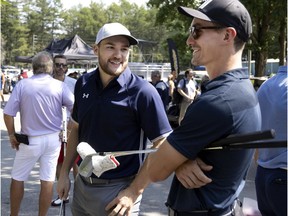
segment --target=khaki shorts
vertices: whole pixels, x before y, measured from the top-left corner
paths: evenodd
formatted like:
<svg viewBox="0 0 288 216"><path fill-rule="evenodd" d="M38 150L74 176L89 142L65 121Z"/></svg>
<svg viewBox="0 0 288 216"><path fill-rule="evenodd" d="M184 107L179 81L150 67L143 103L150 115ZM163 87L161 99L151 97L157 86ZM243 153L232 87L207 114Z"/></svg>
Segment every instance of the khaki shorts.
<svg viewBox="0 0 288 216"><path fill-rule="evenodd" d="M54 181L55 179L56 167L61 145L59 138L59 132L55 133L49 134L48 135L36 136L35 137L29 136L29 145L20 144L19 149L16 153L11 176L14 179L18 181L27 181L29 176L37 161L39 162L40 168L40 180L49 181Z"/></svg>

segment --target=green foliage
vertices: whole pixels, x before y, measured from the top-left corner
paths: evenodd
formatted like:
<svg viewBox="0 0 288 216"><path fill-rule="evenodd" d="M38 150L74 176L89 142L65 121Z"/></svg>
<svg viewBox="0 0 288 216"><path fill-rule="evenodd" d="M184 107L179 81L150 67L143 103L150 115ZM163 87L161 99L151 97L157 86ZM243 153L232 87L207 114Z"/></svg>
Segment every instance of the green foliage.
<svg viewBox="0 0 288 216"><path fill-rule="evenodd" d="M69 38L77 34L86 42L92 46L99 28L105 23L110 22L119 22L127 26L133 35L142 40L156 42L154 43L148 43L141 48L133 47L133 56L134 61L158 62L169 62L167 42L167 38L172 38L175 42L177 46L180 59L180 64L182 70L190 66L191 50L188 50L185 42L188 36L188 29L192 20L178 13L177 6L197 7L202 2L198 0L150 0L146 7L139 7L136 3L131 3L127 0L120 0L118 5L114 3L108 6L101 2L97 1L92 1L88 7L84 7L80 5L74 7L68 10L62 8L61 0L10 0L9 4L3 3L8 1L1 0L1 46L2 60L6 64L13 64L15 56L20 55L27 56L44 49L50 42L54 38ZM245 0L241 0L251 13L253 24L253 29L252 44L246 47L252 48L254 58L259 57L259 59L272 58L276 58L281 55L284 56L285 44L288 39L282 35L286 35L287 27L286 8L284 0L257 0L253 1Z"/></svg>
<svg viewBox="0 0 288 216"><path fill-rule="evenodd" d="M28 29L19 21L19 17L20 15L14 2L9 4L3 4L1 8L1 41L1 51L5 51L2 54L1 64L2 63L8 63L10 62L6 60L8 59L13 59L17 55L25 54L28 50L27 46L23 45L23 42L27 44L27 41L25 41Z"/></svg>
<svg viewBox="0 0 288 216"><path fill-rule="evenodd" d="M287 2L283 0L258 0L252 1L246 0L242 0L242 2L247 8L250 13L252 19L253 27L253 33L251 38L252 42L250 46L252 50L253 54L253 59L255 59L255 68L256 76L260 77L264 75L265 70L266 62L268 58L279 58L283 62L286 55L285 50L286 50L285 45L287 41L287 37L285 37L287 30L287 15L286 17L287 9ZM279 39L282 37L282 40Z"/></svg>
<svg viewBox="0 0 288 216"><path fill-rule="evenodd" d="M283 62L286 55L287 31L287 2L283 0L240 0L246 7L250 13L253 24L253 34L251 38L252 43L246 46L247 48L252 49L253 55L253 59L256 60L256 76L262 76L264 72L267 58L278 58ZM183 6L196 8L202 1L192 0L149 0L148 5L159 8L157 15L157 23L161 23L167 26L169 34L167 37L171 37L175 42L178 48L178 52L180 57L180 67L183 68L190 61L191 53L186 48L185 42L187 37L187 33L185 33L191 22L187 17L181 15L176 11L177 6ZM248 53L246 49L244 53Z"/></svg>

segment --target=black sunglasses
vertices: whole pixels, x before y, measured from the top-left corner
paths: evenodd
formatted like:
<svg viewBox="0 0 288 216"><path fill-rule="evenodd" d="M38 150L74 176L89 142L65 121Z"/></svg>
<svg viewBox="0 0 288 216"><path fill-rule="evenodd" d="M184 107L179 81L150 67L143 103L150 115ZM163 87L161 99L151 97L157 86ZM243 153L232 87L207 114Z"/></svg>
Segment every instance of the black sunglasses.
<svg viewBox="0 0 288 216"><path fill-rule="evenodd" d="M62 68L66 68L67 66L67 64L59 63L55 63L55 65L58 69L59 68L62 66Z"/></svg>
<svg viewBox="0 0 288 216"><path fill-rule="evenodd" d="M189 28L189 32L193 39L196 40L201 36L201 31L199 30L204 29L218 29L227 28L223 26L197 26L199 27L195 26L193 26Z"/></svg>

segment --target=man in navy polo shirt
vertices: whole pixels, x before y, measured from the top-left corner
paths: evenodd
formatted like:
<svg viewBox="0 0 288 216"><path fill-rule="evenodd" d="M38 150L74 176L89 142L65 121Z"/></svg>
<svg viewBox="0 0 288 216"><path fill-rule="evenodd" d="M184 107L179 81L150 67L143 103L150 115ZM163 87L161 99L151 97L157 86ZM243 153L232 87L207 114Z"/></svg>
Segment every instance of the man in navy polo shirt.
<svg viewBox="0 0 288 216"><path fill-rule="evenodd" d="M192 64L205 66L209 75L210 81L205 84L201 95L188 108L180 126L173 131L162 144L157 152L149 155L147 162L147 170L152 181L162 181L175 171L176 175L172 183L167 203L169 210L169 215L186 216L206 215L215 216L241 215L237 199L253 155L253 150L248 149L234 150L203 150L211 143L232 134L242 134L261 130L261 116L259 104L253 87L249 79L249 74L247 68L243 68L241 60L243 49L252 31L252 25L250 15L244 6L237 0L208 0L200 6L198 10L184 7L178 7L179 12L193 19L189 36L186 42L193 51ZM197 157L214 168L208 172L203 172L211 179L195 186L194 170L191 163ZM180 164L181 170L186 169L187 176L178 174Z"/></svg>
<svg viewBox="0 0 288 216"><path fill-rule="evenodd" d="M68 173L77 155L76 146L81 142L87 142L97 152L108 152L134 150L144 150L147 146L147 138L153 143L153 147L158 147L168 135L171 130L161 99L156 89L147 81L132 73L128 67L130 45L135 45L139 42L131 35L128 29L119 23L108 23L103 26L97 34L94 52L98 56L99 66L95 71L86 74L79 78L75 87L75 102L72 115L72 130L68 141L66 157L63 164L57 188L58 193L60 198L65 199L68 195L70 185ZM138 215L142 193L149 182L145 167L144 155L137 154L128 156L116 157L120 164L117 168L103 173L99 178L93 174L88 179L78 174L74 184L74 193L72 205L72 213L79 216L86 215L101 216L111 214L125 214Z"/></svg>

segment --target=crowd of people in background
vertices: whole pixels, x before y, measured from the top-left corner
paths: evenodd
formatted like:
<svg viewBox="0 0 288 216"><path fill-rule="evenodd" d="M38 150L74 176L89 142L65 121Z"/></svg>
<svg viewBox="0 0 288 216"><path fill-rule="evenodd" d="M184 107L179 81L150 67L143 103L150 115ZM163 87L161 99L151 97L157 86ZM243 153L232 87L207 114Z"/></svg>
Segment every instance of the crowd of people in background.
<svg viewBox="0 0 288 216"><path fill-rule="evenodd" d="M162 79L160 71L150 71L151 81L149 81L157 90L162 100L165 109L168 113L170 107L177 105L177 112L173 113L174 117L178 119L176 125L179 125L183 117L188 106L192 103L195 98L201 94L201 85L203 82L203 80L209 80L209 77L206 75L203 76L201 81L196 81L195 74L191 68L184 71L185 75L179 76L175 70L170 73L167 78L167 81ZM1 77L1 88L2 86L1 95L2 102L0 107L4 108L6 103L4 97L3 93L7 94L12 92L16 84L21 80L26 78L31 77L31 73L27 70L22 68L19 74L11 79L8 75L5 76L5 72L6 71L2 70ZM81 73L74 70L68 70L69 68L68 61L65 75L76 80L81 76L88 72L86 71ZM173 102L173 96L174 91L178 92L182 95L183 99L178 103ZM141 78L146 79L145 76Z"/></svg>
<svg viewBox="0 0 288 216"><path fill-rule="evenodd" d="M68 202L71 184L69 176L72 166L74 171L74 187L71 208L73 215L139 215L142 194L151 182L162 181L174 174L166 204L169 216L223 215L228 216L242 216L242 205L238 197L245 183L246 176L254 154L254 150L245 148L232 151L228 149L205 151L209 144L232 135L245 134L267 129L274 127L278 132L276 139L287 140L287 66L279 68L278 74L269 80L256 92L249 78L248 68L242 67L242 53L252 32L252 23L248 11L240 1L211 0L204 3L197 9L179 6L177 11L192 22L186 43L193 52L191 65L204 65L209 75L205 75L197 82L192 68L185 69L184 76L172 70L168 77L167 82L162 80L161 71L151 71L151 83L131 72L128 63L131 47L139 43L126 27L119 23L106 23L99 29L93 49L99 60L99 66L91 72L80 75L76 72L68 73L68 64L65 56L60 55L53 58L46 52L40 52L32 59L33 75L30 79L22 70L18 77L18 81L4 109L4 119L12 148L17 150L11 175L10 208L12 216L18 215L24 192L24 184L36 162L40 160L40 176L39 215L46 215L50 206L58 206L64 202ZM259 150L257 174L255 182L259 209L263 215L285 216L287 211L287 148ZM79 157L77 147L79 143L86 142L95 152L142 151L148 149L148 139L157 151L146 156L138 154L114 158L113 163L116 167L97 175L95 171L95 155L88 161L91 169L90 176L84 176L76 167L86 160ZM17 112L21 113L21 133L28 138L26 145L17 139L14 122ZM177 129L172 127L167 117L170 107L177 107ZM64 138L60 139L64 121L68 121L65 114L69 117L67 147ZM55 176L57 181L57 199L52 199ZM6 79L1 73L1 100L5 103L2 91ZM61 141L66 150L61 154ZM63 106L67 108L68 112L62 112ZM176 104L176 95L180 98ZM32 119L31 112L35 113Z"/></svg>
<svg viewBox="0 0 288 216"><path fill-rule="evenodd" d="M16 84L21 80L32 76L33 74L32 70L20 68L20 72L18 72L19 69L8 70L2 69L1 72L1 80L5 80L5 82L3 82L1 81L3 85L1 87L3 91L2 93L4 94L8 94L12 92ZM66 75L72 78L77 79L83 74L87 72L80 73L79 71L71 71ZM3 75L3 79L2 77Z"/></svg>

